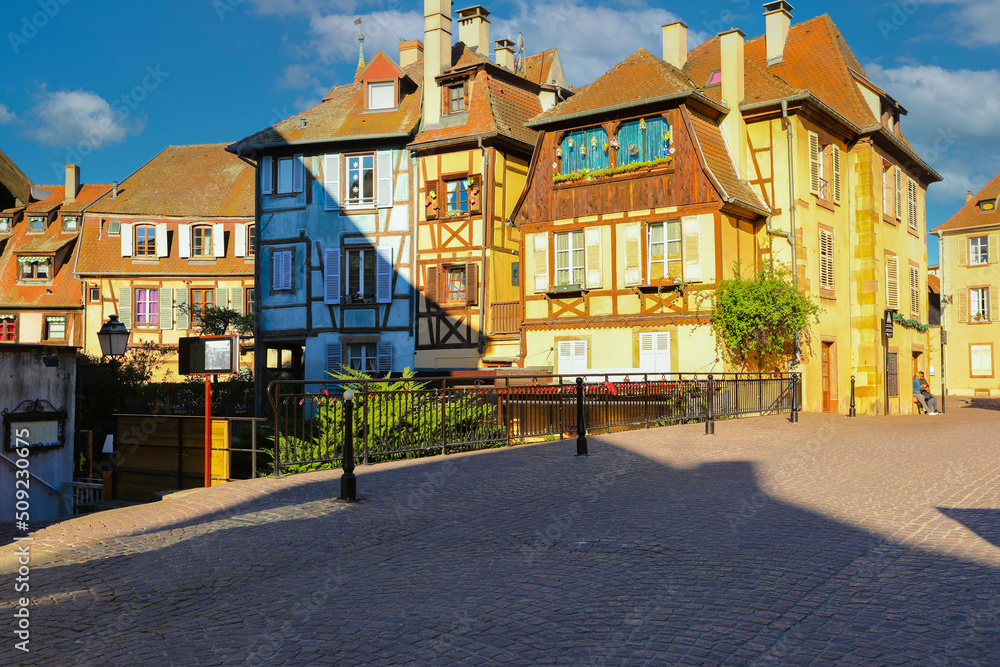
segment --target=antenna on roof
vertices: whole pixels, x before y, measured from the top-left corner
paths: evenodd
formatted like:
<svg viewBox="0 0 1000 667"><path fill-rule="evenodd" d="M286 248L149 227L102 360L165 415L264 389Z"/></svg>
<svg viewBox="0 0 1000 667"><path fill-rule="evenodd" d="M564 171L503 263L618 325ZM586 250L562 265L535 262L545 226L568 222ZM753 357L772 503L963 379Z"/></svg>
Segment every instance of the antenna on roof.
<svg viewBox="0 0 1000 667"><path fill-rule="evenodd" d="M523 62L525 55L525 43L523 35L520 31L516 39L516 45L518 54L515 66L515 72L519 72L523 70Z"/></svg>

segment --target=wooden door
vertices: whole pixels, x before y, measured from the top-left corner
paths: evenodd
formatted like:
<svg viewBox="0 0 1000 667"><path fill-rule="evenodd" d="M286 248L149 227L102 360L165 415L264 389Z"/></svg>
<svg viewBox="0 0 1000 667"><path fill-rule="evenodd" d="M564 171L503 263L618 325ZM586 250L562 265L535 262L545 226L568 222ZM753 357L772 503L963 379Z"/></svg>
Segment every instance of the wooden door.
<svg viewBox="0 0 1000 667"><path fill-rule="evenodd" d="M822 342L821 358L822 378L822 412L833 412L834 408L831 398L831 363L832 343Z"/></svg>

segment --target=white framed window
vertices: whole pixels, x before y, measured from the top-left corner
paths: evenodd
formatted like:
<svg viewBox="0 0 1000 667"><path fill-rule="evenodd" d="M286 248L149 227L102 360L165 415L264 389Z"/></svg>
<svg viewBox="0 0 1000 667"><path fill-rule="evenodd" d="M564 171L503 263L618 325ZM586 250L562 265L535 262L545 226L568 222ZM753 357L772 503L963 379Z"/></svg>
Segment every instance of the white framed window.
<svg viewBox="0 0 1000 667"><path fill-rule="evenodd" d="M373 343L351 343L347 345L348 361L348 366L352 369L367 373L376 372L378 368L377 344Z"/></svg>
<svg viewBox="0 0 1000 667"><path fill-rule="evenodd" d="M74 232L78 230L79 226L79 218L76 216L64 216L62 220L62 227L63 231L70 232Z"/></svg>
<svg viewBox="0 0 1000 667"><path fill-rule="evenodd" d="M989 263L988 236L978 236L969 238L969 265L981 265Z"/></svg>
<svg viewBox="0 0 1000 667"><path fill-rule="evenodd" d="M272 253L272 292L287 291L293 291L293 286L292 272L293 254L293 250L274 250Z"/></svg>
<svg viewBox="0 0 1000 667"><path fill-rule="evenodd" d="M993 373L992 368L992 344L970 344L970 375L973 377L992 377Z"/></svg>
<svg viewBox="0 0 1000 667"><path fill-rule="evenodd" d="M464 265L452 266L446 268L446 301L451 302L465 302L467 294L467 273L465 264Z"/></svg>
<svg viewBox="0 0 1000 667"><path fill-rule="evenodd" d="M387 82L373 82L368 84L368 109L372 110L389 109L394 108L396 104L395 97L395 83L391 81Z"/></svg>
<svg viewBox="0 0 1000 667"><path fill-rule="evenodd" d="M140 288L135 290L134 307L134 318L133 323L138 328L158 328L159 324L159 293L158 289L152 289Z"/></svg>
<svg viewBox="0 0 1000 667"><path fill-rule="evenodd" d="M0 217L0 233L7 233L11 231L11 219L4 217Z"/></svg>
<svg viewBox="0 0 1000 667"><path fill-rule="evenodd" d="M277 159L277 171L276 190L278 194L289 194L293 192L294 159L291 157Z"/></svg>
<svg viewBox="0 0 1000 667"><path fill-rule="evenodd" d="M681 226L680 221L667 221L669 222L651 223L648 227L648 263L647 274L650 281L658 281L666 278L670 279L681 280L683 275L683 264Z"/></svg>
<svg viewBox="0 0 1000 667"><path fill-rule="evenodd" d="M645 373L671 373L670 350L670 332L665 332L639 333L639 369Z"/></svg>
<svg viewBox="0 0 1000 667"><path fill-rule="evenodd" d="M986 322L991 321L991 316L989 304L989 287L979 287L969 289L970 313L970 320L976 322Z"/></svg>
<svg viewBox="0 0 1000 667"><path fill-rule="evenodd" d="M375 154L369 154L353 155L347 156L347 186L346 205L356 207L372 207L375 203Z"/></svg>
<svg viewBox="0 0 1000 667"><path fill-rule="evenodd" d="M556 287L576 285L582 288L585 282L585 260L584 231L579 231L554 233L555 244Z"/></svg>
<svg viewBox="0 0 1000 667"><path fill-rule="evenodd" d="M66 316L49 316L45 318L45 340L65 340L66 336Z"/></svg>
<svg viewBox="0 0 1000 667"><path fill-rule="evenodd" d="M363 246L354 248L347 248L345 252L347 263L347 294L346 303L374 303L376 294L376 253L374 248L369 246Z"/></svg>
<svg viewBox="0 0 1000 667"><path fill-rule="evenodd" d="M28 218L28 227L27 232L31 234L37 234L45 231L45 217L32 216Z"/></svg>
<svg viewBox="0 0 1000 667"><path fill-rule="evenodd" d="M564 340L557 343L558 355L556 373L561 375L580 374L585 374L588 369L588 341L584 340Z"/></svg>

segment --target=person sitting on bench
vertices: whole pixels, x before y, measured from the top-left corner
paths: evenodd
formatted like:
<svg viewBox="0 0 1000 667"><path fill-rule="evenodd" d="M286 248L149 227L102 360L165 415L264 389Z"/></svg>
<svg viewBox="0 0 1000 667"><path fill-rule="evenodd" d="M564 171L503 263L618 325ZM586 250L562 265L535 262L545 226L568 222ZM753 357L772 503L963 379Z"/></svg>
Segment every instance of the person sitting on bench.
<svg viewBox="0 0 1000 667"><path fill-rule="evenodd" d="M913 395L927 415L939 415L940 413L937 409L937 405L936 398L929 392L929 385L924 377L924 372L918 372L913 381Z"/></svg>

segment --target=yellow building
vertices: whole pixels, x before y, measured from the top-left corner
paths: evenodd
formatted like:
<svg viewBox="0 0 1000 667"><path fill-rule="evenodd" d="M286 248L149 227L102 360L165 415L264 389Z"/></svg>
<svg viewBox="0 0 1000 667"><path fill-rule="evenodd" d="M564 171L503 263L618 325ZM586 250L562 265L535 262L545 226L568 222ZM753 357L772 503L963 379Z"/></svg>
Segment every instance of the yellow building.
<svg viewBox="0 0 1000 667"><path fill-rule="evenodd" d="M1000 396L1000 386L995 369L996 348L1000 338L1000 220L1000 175L996 175L977 195L969 193L965 204L956 214L933 230L940 239L940 263L942 287L942 330L947 332L945 377L948 393L966 396Z"/></svg>
<svg viewBox="0 0 1000 667"><path fill-rule="evenodd" d="M73 272L83 284L84 310L84 352L97 356L101 355L96 333L110 314L117 314L131 333L130 346L152 342L167 354L158 374L160 380L170 371L176 372L176 350L179 338L199 335L200 316L205 307L228 308L247 314L253 306L255 241L254 216L254 170L234 155L227 153L224 144L170 146L110 192L85 209L78 258ZM242 366L251 367L252 353L241 358Z"/></svg>

